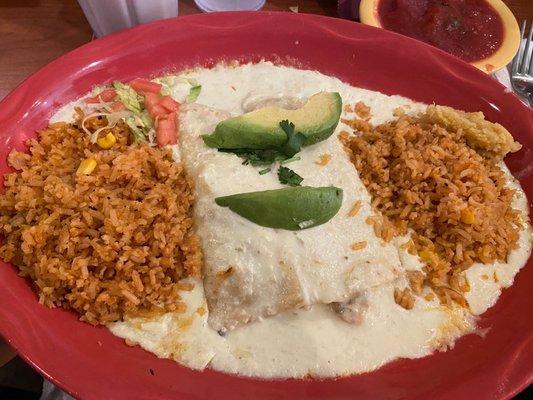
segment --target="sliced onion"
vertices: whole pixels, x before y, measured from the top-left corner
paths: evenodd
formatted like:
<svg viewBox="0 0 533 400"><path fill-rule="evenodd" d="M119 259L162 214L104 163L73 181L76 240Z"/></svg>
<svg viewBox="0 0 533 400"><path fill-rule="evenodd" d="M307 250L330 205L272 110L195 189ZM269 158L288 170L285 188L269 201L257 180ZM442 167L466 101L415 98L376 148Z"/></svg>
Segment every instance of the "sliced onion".
<svg viewBox="0 0 533 400"><path fill-rule="evenodd" d="M155 143L156 136L156 132L153 127L147 132L148 142L149 146L154 147L156 146L156 141Z"/></svg>
<svg viewBox="0 0 533 400"><path fill-rule="evenodd" d="M96 143L99 133L106 129L113 128L119 121L124 119L133 114L131 111L123 110L124 111L112 112L113 113L105 112L96 112L88 115L84 117L82 121L81 126L85 133L89 134L91 143ZM87 128L85 127L85 123L88 119L100 116L106 116L108 124L105 126L98 129L94 132L92 132Z"/></svg>

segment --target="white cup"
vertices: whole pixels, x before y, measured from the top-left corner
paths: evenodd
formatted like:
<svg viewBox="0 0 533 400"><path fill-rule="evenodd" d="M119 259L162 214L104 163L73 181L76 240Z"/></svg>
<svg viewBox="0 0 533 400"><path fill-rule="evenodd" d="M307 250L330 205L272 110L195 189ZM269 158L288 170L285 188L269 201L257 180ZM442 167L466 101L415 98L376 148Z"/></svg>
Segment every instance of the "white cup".
<svg viewBox="0 0 533 400"><path fill-rule="evenodd" d="M255 11L260 9L265 5L265 0L195 0L196 5L204 12L227 11Z"/></svg>
<svg viewBox="0 0 533 400"><path fill-rule="evenodd" d="M83 11L96 36L100 37L116 31L132 27L136 25L160 19L169 18L174 17L178 15L178 0L77 0Z"/></svg>

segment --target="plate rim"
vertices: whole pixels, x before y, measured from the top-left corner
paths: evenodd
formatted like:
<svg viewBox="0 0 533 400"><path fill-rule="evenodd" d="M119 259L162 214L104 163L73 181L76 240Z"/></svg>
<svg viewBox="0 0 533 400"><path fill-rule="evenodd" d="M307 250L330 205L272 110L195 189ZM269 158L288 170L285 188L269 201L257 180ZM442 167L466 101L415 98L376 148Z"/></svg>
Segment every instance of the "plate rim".
<svg viewBox="0 0 533 400"><path fill-rule="evenodd" d="M4 121L1 116L4 114L3 107L11 102L18 104L21 99L16 97L26 93L27 87L36 77L60 63L86 51L112 43L123 37L149 29L150 27L168 24L178 24L186 20L191 20L210 18L215 19L207 14L195 14L151 23L142 25L101 38L87 43L57 58L44 66L24 80L18 85L0 102L0 126ZM259 13L247 12L229 12L225 13L218 13L219 17L241 16L244 14L263 15L259 19L268 16L283 15L279 18L284 18L291 14L290 18L300 18L318 21L322 21L338 24L350 24L350 22L331 17L309 14L296 14L281 12L263 12ZM32 357L25 352L19 355L29 364L45 377L76 397L90 396L90 393L82 393L70 387L68 383L60 381L46 372L44 367L33 361ZM528 378L519 385L514 387L505 393L500 393L503 398L508 398L517 393L533 381L533 369ZM7 342L17 349L25 346L17 346L6 333L5 325L2 321L2 317L3 311L0 310L0 332ZM429 52L435 54L437 58L442 57L456 59L440 50L421 43L420 44L429 48ZM411 41L413 40L394 33L388 32L385 35L393 35L400 36L405 40ZM463 62L464 66L475 70L475 68ZM383 33L378 33L377 27L369 29L375 29L378 36ZM525 108L517 98L516 100L520 105ZM476 70L479 74L483 73ZM519 107L518 103L514 106Z"/></svg>

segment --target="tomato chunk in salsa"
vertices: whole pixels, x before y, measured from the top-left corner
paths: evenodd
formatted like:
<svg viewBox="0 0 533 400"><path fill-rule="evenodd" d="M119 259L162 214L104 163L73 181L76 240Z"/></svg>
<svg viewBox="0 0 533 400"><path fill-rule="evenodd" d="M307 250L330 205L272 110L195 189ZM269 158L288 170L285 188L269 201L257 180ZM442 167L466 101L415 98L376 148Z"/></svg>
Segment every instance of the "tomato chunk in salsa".
<svg viewBox="0 0 533 400"><path fill-rule="evenodd" d="M379 0L378 13L381 24L384 28L428 43L462 59L468 62L481 60L493 54L501 45L503 41L503 23L498 13L484 0Z"/></svg>

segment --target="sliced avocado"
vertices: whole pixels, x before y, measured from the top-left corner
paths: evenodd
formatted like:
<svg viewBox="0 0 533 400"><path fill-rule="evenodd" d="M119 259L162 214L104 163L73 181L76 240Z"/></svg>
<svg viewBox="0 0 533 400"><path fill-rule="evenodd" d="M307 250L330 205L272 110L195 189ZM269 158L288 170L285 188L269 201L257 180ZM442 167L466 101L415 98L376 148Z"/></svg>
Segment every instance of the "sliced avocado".
<svg viewBox="0 0 533 400"><path fill-rule="evenodd" d="M215 199L216 204L223 207L227 207L234 212L258 225L266 227L289 230L302 230L323 224L336 215L342 205L343 189L332 187L292 187L280 189L236 194Z"/></svg>
<svg viewBox="0 0 533 400"><path fill-rule="evenodd" d="M242 115L222 121L218 124L213 134L202 136L207 146L222 149L268 149L281 147L287 140L287 135L280 126L280 121L288 120L295 125L295 130L306 136L305 145L310 145L326 139L333 133L338 123L342 109L342 99L338 92L320 92L310 97L302 108L294 110L289 110L276 107L264 107Z"/></svg>

